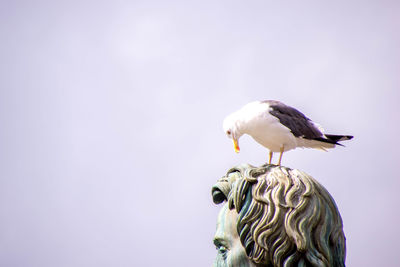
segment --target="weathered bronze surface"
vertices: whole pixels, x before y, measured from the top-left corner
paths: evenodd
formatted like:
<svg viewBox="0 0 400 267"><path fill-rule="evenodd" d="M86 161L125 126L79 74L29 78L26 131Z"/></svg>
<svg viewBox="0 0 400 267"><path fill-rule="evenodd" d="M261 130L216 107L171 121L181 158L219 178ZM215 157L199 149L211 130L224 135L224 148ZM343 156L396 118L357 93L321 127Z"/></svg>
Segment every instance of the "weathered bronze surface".
<svg viewBox="0 0 400 267"><path fill-rule="evenodd" d="M323 266L328 267L345 266L345 257L346 251L342 220L336 205L333 199L326 189L310 176L299 170L273 165L266 165L259 167L254 167L250 165L240 165L229 170L212 188L212 193L214 204L224 203L217 220L217 229L214 240L217 250L217 256L213 266L218 267L238 266L242 267L249 266Z"/></svg>

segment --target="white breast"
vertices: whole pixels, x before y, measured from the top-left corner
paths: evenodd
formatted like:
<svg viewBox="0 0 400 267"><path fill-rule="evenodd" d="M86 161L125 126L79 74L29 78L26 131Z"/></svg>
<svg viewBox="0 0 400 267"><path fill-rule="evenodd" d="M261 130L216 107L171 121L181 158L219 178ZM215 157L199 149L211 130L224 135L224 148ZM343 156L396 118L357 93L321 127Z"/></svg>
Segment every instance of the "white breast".
<svg viewBox="0 0 400 267"><path fill-rule="evenodd" d="M258 102L254 102L245 106L241 111L243 117L242 118L241 132L250 135L256 141L273 152L280 152L281 147L284 147L284 151L288 151L297 147L296 139L288 128L280 123L278 118L272 116L269 112L270 106L266 103Z"/></svg>

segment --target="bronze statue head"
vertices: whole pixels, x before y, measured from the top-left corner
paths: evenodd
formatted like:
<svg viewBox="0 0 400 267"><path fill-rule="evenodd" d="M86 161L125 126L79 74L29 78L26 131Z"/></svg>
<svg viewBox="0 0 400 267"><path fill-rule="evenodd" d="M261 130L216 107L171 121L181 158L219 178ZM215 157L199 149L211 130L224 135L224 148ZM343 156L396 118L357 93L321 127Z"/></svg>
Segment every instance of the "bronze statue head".
<svg viewBox="0 0 400 267"><path fill-rule="evenodd" d="M213 201L217 204L226 201L218 217L217 230L214 241L218 251L214 266L324 266L328 267L345 266L345 239L341 217L334 201L326 189L310 176L301 171L273 165L267 165L260 167L255 167L248 165L242 165L231 169L212 188Z"/></svg>

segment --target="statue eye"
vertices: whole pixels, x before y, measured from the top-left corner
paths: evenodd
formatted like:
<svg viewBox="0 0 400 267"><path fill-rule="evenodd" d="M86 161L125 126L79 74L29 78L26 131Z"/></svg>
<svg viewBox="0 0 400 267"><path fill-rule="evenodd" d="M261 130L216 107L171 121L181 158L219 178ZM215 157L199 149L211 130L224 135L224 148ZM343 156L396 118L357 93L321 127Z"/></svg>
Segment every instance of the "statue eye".
<svg viewBox="0 0 400 267"><path fill-rule="evenodd" d="M220 254L223 259L226 259L228 251L229 250L227 246L223 244L226 242L219 239L215 239L214 242L216 248L218 252L218 254Z"/></svg>
<svg viewBox="0 0 400 267"><path fill-rule="evenodd" d="M223 254L227 254L226 253L228 249L224 246L221 246L217 248L219 252L219 253Z"/></svg>
<svg viewBox="0 0 400 267"><path fill-rule="evenodd" d="M226 259L227 257L228 248L222 245L221 245L217 247L217 250L219 254L220 254L223 259Z"/></svg>

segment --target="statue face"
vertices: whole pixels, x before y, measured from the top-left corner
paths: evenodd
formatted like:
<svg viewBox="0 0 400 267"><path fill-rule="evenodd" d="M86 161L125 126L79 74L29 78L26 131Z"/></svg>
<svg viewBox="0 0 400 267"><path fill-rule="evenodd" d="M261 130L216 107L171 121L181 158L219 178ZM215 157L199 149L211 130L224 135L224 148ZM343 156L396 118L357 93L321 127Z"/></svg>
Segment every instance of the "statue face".
<svg viewBox="0 0 400 267"><path fill-rule="evenodd" d="M225 203L220 212L218 216L217 223L217 228L216 233L214 237L214 243L216 247L217 251L217 256L214 263L214 267L250 267L255 266L247 257L246 253L240 241L239 236L237 232L237 221L238 215L235 209L230 210L227 203Z"/></svg>

